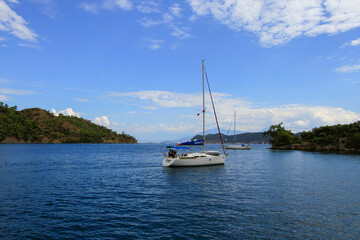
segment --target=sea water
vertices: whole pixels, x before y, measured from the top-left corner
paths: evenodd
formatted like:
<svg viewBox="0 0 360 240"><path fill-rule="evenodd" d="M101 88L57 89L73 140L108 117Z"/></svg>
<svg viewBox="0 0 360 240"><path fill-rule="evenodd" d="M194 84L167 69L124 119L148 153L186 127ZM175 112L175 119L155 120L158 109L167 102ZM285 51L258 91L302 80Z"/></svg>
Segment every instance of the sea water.
<svg viewBox="0 0 360 240"><path fill-rule="evenodd" d="M316 153L296 151L273 151L268 149L269 145L252 145L252 150L228 150L228 155L224 166L181 168L166 168L162 166L163 154L166 146L159 144L136 144L132 145L110 144L2 144L0 148L0 239L9 239L187 239L360 239L360 156ZM207 150L221 150L220 145L208 145Z"/></svg>

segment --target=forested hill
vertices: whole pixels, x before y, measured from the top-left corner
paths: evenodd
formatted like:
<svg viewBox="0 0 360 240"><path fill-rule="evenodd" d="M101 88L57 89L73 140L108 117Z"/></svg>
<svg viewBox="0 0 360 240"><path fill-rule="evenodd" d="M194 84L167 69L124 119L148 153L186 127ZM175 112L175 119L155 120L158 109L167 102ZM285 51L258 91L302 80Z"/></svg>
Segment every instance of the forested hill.
<svg viewBox="0 0 360 240"><path fill-rule="evenodd" d="M17 106L10 107L6 104L0 102L0 143L137 143L137 140L133 137L124 133L119 134L103 126L92 123L88 120L72 116L65 116L59 113L59 116L55 116L48 111L38 108L25 109L17 112Z"/></svg>

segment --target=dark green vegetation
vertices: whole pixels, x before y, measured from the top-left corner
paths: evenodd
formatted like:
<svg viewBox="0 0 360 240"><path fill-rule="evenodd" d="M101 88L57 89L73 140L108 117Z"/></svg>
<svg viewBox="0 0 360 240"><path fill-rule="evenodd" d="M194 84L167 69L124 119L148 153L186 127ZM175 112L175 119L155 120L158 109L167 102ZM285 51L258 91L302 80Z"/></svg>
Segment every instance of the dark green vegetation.
<svg viewBox="0 0 360 240"><path fill-rule="evenodd" d="M16 106L10 107L6 104L0 102L0 143L137 143L136 139L133 137L124 133L119 134L103 126L96 125L85 119L72 116L65 116L59 113L59 116L55 116L48 111L38 108L25 109L18 112Z"/></svg>
<svg viewBox="0 0 360 240"><path fill-rule="evenodd" d="M332 126L324 126L310 130L312 131L305 132L305 131L299 134L294 134L290 131L282 127L282 123L270 126L269 130L264 132L264 136L270 136L271 138L270 142L274 148L281 149L294 149L316 151L337 151L356 152L360 152L360 121L349 124L340 124Z"/></svg>
<svg viewBox="0 0 360 240"><path fill-rule="evenodd" d="M250 143L254 144L265 143L269 143L269 141L270 137L263 137L263 135L260 131L255 133L247 133L237 134L236 137L236 142L239 143L245 143L249 144ZM220 143L220 139L219 134L209 134L205 135L206 143ZM222 134L222 138L225 144L230 143L234 144L234 135L228 135ZM191 139L201 139L204 137L201 135L196 135L196 136Z"/></svg>

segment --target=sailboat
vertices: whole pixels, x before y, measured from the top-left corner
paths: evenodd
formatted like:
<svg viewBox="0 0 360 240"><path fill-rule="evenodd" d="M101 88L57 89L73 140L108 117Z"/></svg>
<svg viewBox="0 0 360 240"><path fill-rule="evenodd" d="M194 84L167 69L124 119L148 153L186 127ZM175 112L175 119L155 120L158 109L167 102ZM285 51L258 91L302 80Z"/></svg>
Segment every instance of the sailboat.
<svg viewBox="0 0 360 240"><path fill-rule="evenodd" d="M225 149L242 150L250 150L251 148L251 146L247 144L246 145L244 144L236 144L236 112L235 110L234 117L234 143L233 145L229 145L225 146Z"/></svg>
<svg viewBox="0 0 360 240"><path fill-rule="evenodd" d="M222 140L216 114L209 83L206 72L205 71L204 60L202 60L202 79L203 101L202 111L203 117L203 135L202 152L186 152L180 154L175 151L181 147L173 147L169 146L166 148L170 148L168 154L164 153L163 166L168 167L180 167L201 166L224 165L226 156L225 149ZM222 154L218 151L205 151L205 82L205 75L206 77L213 108L222 145L224 154Z"/></svg>

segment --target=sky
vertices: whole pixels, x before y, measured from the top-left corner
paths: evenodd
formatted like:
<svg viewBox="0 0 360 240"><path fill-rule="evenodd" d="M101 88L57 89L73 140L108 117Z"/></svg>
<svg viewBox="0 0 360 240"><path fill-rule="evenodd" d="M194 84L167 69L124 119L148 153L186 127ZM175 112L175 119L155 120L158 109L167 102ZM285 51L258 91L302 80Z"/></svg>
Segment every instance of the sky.
<svg viewBox="0 0 360 240"><path fill-rule="evenodd" d="M286 128L295 132L306 131L319 126L351 123L360 120L360 0L146 0L0 0L0 101L21 109L37 107L45 109L53 113L78 116L121 133L123 131L137 138L139 142L158 142L190 136L202 131L202 118L196 115L201 112L202 96L202 59L204 59L221 129L228 129L237 111L237 131L257 132L268 129L270 125L282 122ZM216 128L211 105L207 94L206 129Z"/></svg>

